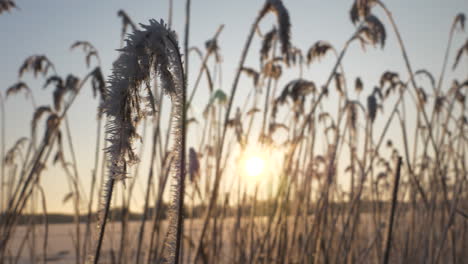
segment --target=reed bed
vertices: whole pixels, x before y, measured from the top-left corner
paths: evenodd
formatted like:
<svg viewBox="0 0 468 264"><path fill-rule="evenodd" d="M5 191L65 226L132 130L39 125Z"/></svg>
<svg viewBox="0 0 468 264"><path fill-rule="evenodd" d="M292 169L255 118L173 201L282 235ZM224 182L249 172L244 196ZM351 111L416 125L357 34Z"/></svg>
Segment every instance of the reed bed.
<svg viewBox="0 0 468 264"><path fill-rule="evenodd" d="M190 47L191 1L186 0L185 33L171 31L173 5L170 0L168 26L161 20L137 25L123 9L117 13L122 20L120 54L109 77L103 74L98 50L89 41L78 41L71 46L74 52L83 52L89 73L84 76L58 75L54 65L45 55L32 55L19 67L19 76L32 73L48 89L53 89L50 105L36 105L33 89L20 78L19 82L3 88L0 99L2 115L0 218L0 263L17 263L21 260L33 263L48 263L64 256L49 253L54 225L49 223L47 187L40 183L50 165L61 168L69 183L69 192L62 200L73 207L70 255L75 263L445 263L465 263L468 258L468 156L467 106L468 82L466 74L451 81L451 86L445 87L447 71L456 69L468 60L468 43L454 48L452 40L456 34L465 34L465 15L460 13L453 20L440 74L413 68L396 21L383 1L375 0L355 0L348 14L355 27L344 46L339 48L324 40L318 40L306 50L300 50L291 38L291 20L286 1L270 0L258 5L258 11L246 36L232 84L222 84L222 49L217 42L223 35L223 25L213 27L213 36L204 47ZM96 145L88 147L95 157L92 173L79 175L79 156L75 155L74 146L80 141L69 127L73 121L67 114L82 90L91 87L99 106L96 111ZM352 45L367 49L384 48L389 38L396 39L404 68L384 71L378 83L367 82L365 71L358 77L347 74L343 61ZM30 137L20 138L15 142L5 142L5 100L19 93L28 94L35 111L31 119ZM308 66L322 67L321 60L334 60L325 82L320 84L308 74ZM246 177L245 165L254 154L267 164L259 179ZM210 93L199 116L191 105L202 89ZM142 208L132 208L137 181L144 182ZM14 1L0 1L0 12L17 12ZM240 79L248 80L251 87L248 94L239 93ZM270 31L263 32L265 17L273 17ZM258 59L258 66L245 64L247 57ZM184 36L182 53L176 36ZM82 184L84 176L91 179L89 187ZM254 51L251 43L260 43L261 50ZM188 72L195 76L193 84L188 81ZM196 60L200 61L198 70L190 65Z"/></svg>

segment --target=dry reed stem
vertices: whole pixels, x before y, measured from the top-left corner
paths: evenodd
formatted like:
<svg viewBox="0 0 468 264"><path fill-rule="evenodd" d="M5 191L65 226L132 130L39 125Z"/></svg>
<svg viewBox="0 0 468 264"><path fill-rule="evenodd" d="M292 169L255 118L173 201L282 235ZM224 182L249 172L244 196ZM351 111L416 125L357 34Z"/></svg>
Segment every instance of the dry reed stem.
<svg viewBox="0 0 468 264"><path fill-rule="evenodd" d="M387 235L385 251L383 262L384 264L388 264L390 259L390 254L392 242L392 234L394 222L396 208L398 200L398 192L401 172L402 158L398 157L397 163L396 172L393 189L392 200L391 208L388 223Z"/></svg>

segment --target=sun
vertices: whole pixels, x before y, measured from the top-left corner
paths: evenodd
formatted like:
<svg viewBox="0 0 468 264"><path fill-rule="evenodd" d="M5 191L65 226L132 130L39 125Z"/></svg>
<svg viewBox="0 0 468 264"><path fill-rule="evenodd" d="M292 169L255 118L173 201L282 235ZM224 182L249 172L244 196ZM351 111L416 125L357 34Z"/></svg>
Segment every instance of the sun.
<svg viewBox="0 0 468 264"><path fill-rule="evenodd" d="M255 155L248 157L245 161L245 169L244 167L246 174L250 177L258 177L264 171L265 167L265 161L262 157Z"/></svg>

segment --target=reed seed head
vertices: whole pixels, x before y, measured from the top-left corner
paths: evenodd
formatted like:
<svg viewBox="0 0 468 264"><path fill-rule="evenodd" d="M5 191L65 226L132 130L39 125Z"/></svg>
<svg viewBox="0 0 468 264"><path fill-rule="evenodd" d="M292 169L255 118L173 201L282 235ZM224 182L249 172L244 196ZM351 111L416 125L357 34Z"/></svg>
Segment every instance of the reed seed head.
<svg viewBox="0 0 468 264"><path fill-rule="evenodd" d="M25 60L19 70L19 77L22 77L23 74L28 71L33 71L34 75L36 78L38 73L42 73L44 77L45 76L47 75L49 69L51 68L55 71L54 65L52 63L45 55L32 55Z"/></svg>
<svg viewBox="0 0 468 264"><path fill-rule="evenodd" d="M6 12L10 12L10 10L14 8L18 8L13 0L0 0L0 14L1 14L6 11Z"/></svg>

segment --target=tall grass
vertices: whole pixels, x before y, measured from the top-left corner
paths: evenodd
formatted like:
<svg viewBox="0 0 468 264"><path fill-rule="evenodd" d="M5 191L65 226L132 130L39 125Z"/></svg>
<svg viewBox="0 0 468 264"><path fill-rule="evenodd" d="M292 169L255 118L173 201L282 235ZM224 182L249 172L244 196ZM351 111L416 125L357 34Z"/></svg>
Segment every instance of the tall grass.
<svg viewBox="0 0 468 264"><path fill-rule="evenodd" d="M22 79L10 87L1 98L2 122L2 157L0 207L0 263L16 263L28 253L32 262L46 262L53 257L47 203L47 187L41 183L41 177L48 177L46 166L60 166L69 183L69 193L63 200L74 207L73 237L74 262L120 263L462 263L468 258L467 155L467 106L468 80L461 74L446 88L448 66L456 70L468 57L468 44L453 48L454 37L465 29L465 14L458 14L450 26L440 74L435 75L426 69L415 70L391 10L381 1L353 1L349 15L355 28L341 49L320 39L303 52L291 39L291 15L281 0L265 0L248 31L230 89L222 81L222 48L218 45L224 25L212 27L213 37L202 47L190 47L192 1L187 0L185 9L184 55L180 53L176 33L162 22L150 20L149 25L136 25L124 10L117 12L122 19L120 52L106 85L98 50L88 41L77 41L71 48L83 48L87 68L96 60L97 66L82 78L73 75L59 76L52 62L44 55L29 56L20 68L19 76L31 72L54 89L50 105L37 106L31 89ZM84 86L90 86L99 98L95 145L88 147L95 157L90 175L77 174L81 156L75 155L74 147L79 141L69 127L75 121L66 115ZM386 69L377 83L371 83L365 72L353 77L343 64L354 44L367 49L386 47L387 40L394 37L405 69ZM5 143L4 100L19 92L29 95L34 109L30 137ZM268 168L262 173L263 181L255 182L245 176L243 162L252 152L264 153ZM324 82L320 84L309 71L310 65L323 68L322 60L332 61ZM271 31L262 32L269 14L274 18ZM141 199L142 213L137 215L131 201ZM0 11L9 11L16 6L11 1L3 2ZM193 105L204 99L203 114L197 114ZM252 84L248 94L239 93L241 85ZM169 25L173 24L172 4L169 0ZM258 66L247 65L248 58L258 59ZM83 177L90 177L90 185L83 187ZM210 95L205 99L199 92L203 89ZM257 52L251 50L255 43L262 48ZM188 72L196 78L189 84ZM23 237L17 236L19 229L25 230ZM121 220L120 226L107 222ZM46 116L45 126L37 125ZM145 185L138 195L140 181ZM165 103L167 94L172 103Z"/></svg>

